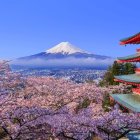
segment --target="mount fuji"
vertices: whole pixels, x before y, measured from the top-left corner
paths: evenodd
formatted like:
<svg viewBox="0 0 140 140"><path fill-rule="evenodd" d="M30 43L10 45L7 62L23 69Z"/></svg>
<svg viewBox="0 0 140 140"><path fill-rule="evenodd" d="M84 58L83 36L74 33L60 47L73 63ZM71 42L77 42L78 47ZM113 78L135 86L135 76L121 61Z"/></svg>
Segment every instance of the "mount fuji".
<svg viewBox="0 0 140 140"><path fill-rule="evenodd" d="M93 54L83 50L75 46L68 42L62 42L57 45L43 52L36 54L24 57L22 57L12 61L12 65L17 66L31 67L46 68L90 68L101 69L105 69L110 65L111 65L114 60L110 57L106 56Z"/></svg>

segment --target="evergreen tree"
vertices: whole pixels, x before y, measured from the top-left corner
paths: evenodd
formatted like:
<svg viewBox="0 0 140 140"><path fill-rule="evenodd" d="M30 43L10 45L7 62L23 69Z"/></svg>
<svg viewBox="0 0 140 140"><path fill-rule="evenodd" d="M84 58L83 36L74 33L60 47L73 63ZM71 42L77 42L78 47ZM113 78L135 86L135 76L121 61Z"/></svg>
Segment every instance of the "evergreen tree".
<svg viewBox="0 0 140 140"><path fill-rule="evenodd" d="M116 63L118 62L116 61L115 60L112 66L108 68L107 72L105 74L103 79L100 83L101 86L113 85L117 85L119 83L114 81L114 76L120 75L124 75L136 73L135 72L136 65L131 63L122 63L124 64L120 63Z"/></svg>
<svg viewBox="0 0 140 140"><path fill-rule="evenodd" d="M133 74L135 71L136 65L129 63L125 63L124 66L124 74Z"/></svg>
<svg viewBox="0 0 140 140"><path fill-rule="evenodd" d="M121 66L118 62L117 64L117 61L114 61L114 63L112 67L111 66L111 71L113 75L120 75L121 71Z"/></svg>

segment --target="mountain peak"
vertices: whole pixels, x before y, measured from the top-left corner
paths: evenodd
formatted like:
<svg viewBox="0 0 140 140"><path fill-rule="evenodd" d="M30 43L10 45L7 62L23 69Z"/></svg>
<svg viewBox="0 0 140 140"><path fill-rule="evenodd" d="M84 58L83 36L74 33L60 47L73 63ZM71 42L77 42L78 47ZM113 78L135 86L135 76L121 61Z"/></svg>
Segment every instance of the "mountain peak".
<svg viewBox="0 0 140 140"><path fill-rule="evenodd" d="M62 42L57 45L46 51L46 53L59 53L66 54L81 53L89 53L85 51L80 49L80 48L75 47L75 46L68 42Z"/></svg>

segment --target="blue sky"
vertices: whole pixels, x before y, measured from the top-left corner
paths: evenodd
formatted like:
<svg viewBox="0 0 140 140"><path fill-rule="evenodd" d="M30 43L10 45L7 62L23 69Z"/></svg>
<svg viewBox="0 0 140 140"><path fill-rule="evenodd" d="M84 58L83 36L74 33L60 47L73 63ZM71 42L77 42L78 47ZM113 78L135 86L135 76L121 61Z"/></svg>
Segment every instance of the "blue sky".
<svg viewBox="0 0 140 140"><path fill-rule="evenodd" d="M129 45L125 47L119 45L119 40L126 37L130 36L140 31L140 10L139 6L140 4L140 0L76 0L1 0L0 3L0 58L5 59L13 59L19 57L37 53L41 52L63 41L68 41L84 50L103 55L112 56L112 57L123 56L135 53L135 49L139 47L139 45Z"/></svg>

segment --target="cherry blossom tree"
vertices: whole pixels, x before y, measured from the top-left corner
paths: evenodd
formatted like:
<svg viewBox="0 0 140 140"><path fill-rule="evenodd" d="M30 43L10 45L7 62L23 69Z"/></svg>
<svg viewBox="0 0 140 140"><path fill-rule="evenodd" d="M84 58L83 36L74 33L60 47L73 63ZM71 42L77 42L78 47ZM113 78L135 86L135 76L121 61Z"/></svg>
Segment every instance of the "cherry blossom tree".
<svg viewBox="0 0 140 140"><path fill-rule="evenodd" d="M124 136L131 131L135 130L140 131L140 118L138 114L132 113L122 113L119 109L111 107L109 111L105 112L102 105L104 99L104 95L117 91L122 92L126 88L122 85L113 86L105 87L99 87L96 85L89 83L80 84L76 84L71 81L49 77L28 77L24 78L21 74L12 72L11 71L8 65L4 60L0 64L0 139L5 139L16 140L23 139L21 140L34 139L39 140L56 139L63 140L67 139L80 140L91 140L96 135L100 136L103 140L115 140L120 138Z"/></svg>

